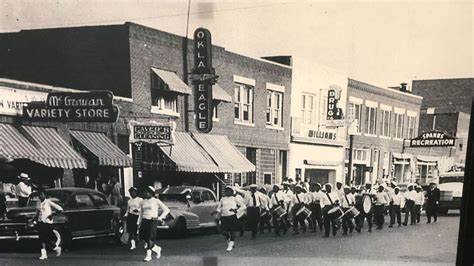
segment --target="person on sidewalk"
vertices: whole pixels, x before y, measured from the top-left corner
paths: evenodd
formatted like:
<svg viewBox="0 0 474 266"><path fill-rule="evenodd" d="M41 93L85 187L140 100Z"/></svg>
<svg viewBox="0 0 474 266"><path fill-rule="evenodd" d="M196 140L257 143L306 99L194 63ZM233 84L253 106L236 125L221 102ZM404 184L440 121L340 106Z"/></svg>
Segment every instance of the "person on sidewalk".
<svg viewBox="0 0 474 266"><path fill-rule="evenodd" d="M36 227L38 232L39 240L41 244L41 255L39 258L41 261L47 259L47 248L50 246L54 236L56 237L55 245L53 249L56 253L56 257L61 255L61 248L59 245L61 240L59 234L54 234L52 225L53 221L53 216L55 213L59 213L63 211L63 208L49 199L47 199L43 189L39 188L38 195L40 201L37 206L37 212L35 217L36 223Z"/></svg>
<svg viewBox="0 0 474 266"><path fill-rule="evenodd" d="M400 189L397 185L394 189L394 193L391 198L392 207L391 209L390 218L390 222L389 227L392 228L395 222L395 218L398 224L399 228L402 225L401 220L401 207L405 200L403 195L404 194L400 193Z"/></svg>
<svg viewBox="0 0 474 266"><path fill-rule="evenodd" d="M236 214L240 208L245 208L245 206L240 203L234 196L234 191L231 187L227 186L224 191L224 195L219 202L216 212L220 215L221 229L226 239L227 243L227 247L226 251L229 252L233 249L235 241L234 232L237 228L237 223L238 223Z"/></svg>
<svg viewBox="0 0 474 266"><path fill-rule="evenodd" d="M437 215L440 198L440 190L436 187L436 183L432 182L431 182L429 188L427 192L426 211L427 219L427 223L431 223L431 217L433 217L435 223L437 220Z"/></svg>
<svg viewBox="0 0 474 266"><path fill-rule="evenodd" d="M27 173L21 173L19 177L19 182L16 187L16 192L18 199L18 206L21 207L25 207L27 206L27 202L29 197L32 192L32 188L29 183L30 179Z"/></svg>
<svg viewBox="0 0 474 266"><path fill-rule="evenodd" d="M148 262L152 260L152 252L156 252L156 257L158 260L161 256L161 247L155 244L156 237L156 233L158 224L161 224L170 212L169 208L158 199L154 197L155 193L155 187L149 186L145 188L144 194L144 198L141 202L140 207L141 210L139 219L140 221L140 238L146 242L146 256L143 260ZM158 214L161 210L161 215Z"/></svg>
<svg viewBox="0 0 474 266"><path fill-rule="evenodd" d="M136 247L137 235L138 223L138 219L140 215L141 211L141 203L143 199L138 196L138 190L134 187L129 188L129 193L131 197L128 201L127 210L124 216L126 220L127 226L127 233L129 234L130 244L130 250L134 250Z"/></svg>

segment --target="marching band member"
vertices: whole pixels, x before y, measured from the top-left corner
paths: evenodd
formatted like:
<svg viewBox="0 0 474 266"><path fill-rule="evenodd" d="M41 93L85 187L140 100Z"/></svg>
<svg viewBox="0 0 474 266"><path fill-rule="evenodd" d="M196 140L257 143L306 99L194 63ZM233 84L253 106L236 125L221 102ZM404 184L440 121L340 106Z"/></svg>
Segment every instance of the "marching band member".
<svg viewBox="0 0 474 266"><path fill-rule="evenodd" d="M423 193L422 188L420 185L416 185L415 192L416 190L415 199L415 207L414 211L416 220L415 218L416 223L418 223L420 222L421 214L421 210L424 203L425 197Z"/></svg>
<svg viewBox="0 0 474 266"><path fill-rule="evenodd" d="M158 260L161 256L161 247L155 244L157 227L159 222L161 224L170 212L169 208L158 199L154 197L155 193L155 187L149 186L145 188L144 194L144 198L141 202L140 207L141 210L139 219L140 221L140 237L147 243L146 247L147 251L144 261L152 261L152 252L156 252L156 257ZM161 209L161 215L157 215Z"/></svg>
<svg viewBox="0 0 474 266"><path fill-rule="evenodd" d="M390 181L392 182L387 182L387 184L386 191L388 195L390 200L389 205L388 214L389 212L390 222L395 219L394 215L395 215L394 211L393 202L394 189L396 186L396 182L394 181ZM389 227L391 227L390 224Z"/></svg>
<svg viewBox="0 0 474 266"><path fill-rule="evenodd" d="M344 192L343 185L341 182L336 182L336 191L335 191L337 194L339 198L339 201L342 202L342 200L345 194Z"/></svg>
<svg viewBox="0 0 474 266"><path fill-rule="evenodd" d="M302 193L303 189L301 185L297 184L295 187L295 192L293 196L291 201L290 208L292 210L293 220L293 226L294 234L299 234L299 231L298 222L304 234L306 231L305 217L297 216L296 213L303 207L308 203L306 195Z"/></svg>
<svg viewBox="0 0 474 266"><path fill-rule="evenodd" d="M408 190L405 194L405 219L403 224L405 227L408 223L408 217L410 216L411 225L415 225L415 219L414 208L416 192L413 189L413 184L408 184Z"/></svg>
<svg viewBox="0 0 474 266"><path fill-rule="evenodd" d="M270 197L268 196L265 188L261 187L258 192L260 192L262 197L261 198L262 200L261 211L266 215L260 216L260 221L259 225L260 233L263 234L266 225L269 230L270 233L272 228L271 223L271 214L270 216L271 202Z"/></svg>
<svg viewBox="0 0 474 266"><path fill-rule="evenodd" d="M400 228L401 224L401 209L402 203L405 199L397 185L394 189L394 193L391 198L391 202L392 206L390 216L390 223L389 227L391 228L395 222L395 217Z"/></svg>
<svg viewBox="0 0 474 266"><path fill-rule="evenodd" d="M238 223L236 214L239 209L244 207L233 195L234 191L231 187L227 186L224 191L224 195L219 202L216 212L219 213L220 217L221 224L221 228L226 239L228 245L226 251L229 252L233 249L235 240L234 235L234 231L236 228Z"/></svg>
<svg viewBox="0 0 474 266"><path fill-rule="evenodd" d="M271 197L272 215L273 219L273 225L275 229L275 234L276 236L280 236L280 228L283 232L285 235L288 229L287 224L285 221L287 221L287 214L286 214L282 217L281 218L277 216L278 214L274 211L279 207L285 209L285 205L284 201L285 195L280 189L281 187L277 184L276 183L273 187L273 193Z"/></svg>
<svg viewBox="0 0 474 266"><path fill-rule="evenodd" d="M379 185L377 193L375 195L375 199L374 214L375 222L377 226L376 229L380 229L379 230L383 228L384 220L384 212L386 207L389 204L390 200L387 194L384 190L384 186L383 185Z"/></svg>
<svg viewBox="0 0 474 266"><path fill-rule="evenodd" d="M373 203L374 194L375 196L376 191L372 189L372 185L370 182L366 182L365 187L365 189L363 189L362 194L364 196L369 196L372 200ZM362 226L364 222L364 217L366 221L367 220L368 227L368 232L370 232L372 231L373 219L373 210L370 210L369 213L364 213L364 215L362 217Z"/></svg>
<svg viewBox="0 0 474 266"><path fill-rule="evenodd" d="M41 261L47 259L47 247L51 242L52 238L54 234L52 225L53 221L52 217L55 212L59 213L63 211L63 208L49 199L47 199L43 189L39 189L38 196L40 200L37 206L37 210L35 219L36 221L36 227L38 232L39 238L41 245L41 255L39 258ZM53 249L56 253L57 257L61 255L61 247L59 246L60 238L56 235L57 240Z"/></svg>
<svg viewBox="0 0 474 266"><path fill-rule="evenodd" d="M352 187L351 189L351 193L354 197L356 210L357 209L358 210L360 214L356 217L355 218L355 224L356 224L355 228L358 233L360 233L363 226L364 221L365 217L363 207L363 198L362 189L360 188Z"/></svg>
<svg viewBox="0 0 474 266"><path fill-rule="evenodd" d="M127 225L127 231L130 236L130 250L134 250L136 248L137 234L138 224L138 220L140 213L140 207L142 198L138 197L138 190L134 187L129 188L129 193L131 197L128 201L127 206L127 210L124 216L125 216Z"/></svg>
<svg viewBox="0 0 474 266"><path fill-rule="evenodd" d="M312 202L308 205L311 211L310 219L310 223L312 227L312 232L316 232L317 227L318 225L320 230L322 233L323 227L323 223L321 205L322 198L326 196L325 195L321 190L321 184L317 183L312 183L310 186L310 190L309 194L311 201Z"/></svg>
<svg viewBox="0 0 474 266"><path fill-rule="evenodd" d="M341 206L344 212L348 211L355 204L355 200L354 196L350 193L350 187L345 185L344 189L344 193L346 193L342 196L341 205ZM347 235L347 232L349 228L349 233L352 233L354 226L352 219L348 215L344 215L342 219L342 223L343 235Z"/></svg>
<svg viewBox="0 0 474 266"><path fill-rule="evenodd" d="M285 220L285 222L288 228L291 227L290 221L289 220L289 216L291 212L290 208L290 204L294 193L293 192L290 188L291 187L291 183L287 182L283 182L283 192L285 196L284 199L285 207L285 211L286 211L288 215ZM292 178L288 179L291 180L291 179Z"/></svg>
<svg viewBox="0 0 474 266"><path fill-rule="evenodd" d="M337 233L338 227L337 221L335 219L331 219L328 214L329 210L333 208L334 207L338 206L339 203L339 199L337 193L333 192L332 191L332 186L330 183L326 183L328 184L325 184L325 197L322 198L321 205L323 209L324 225L325 233L324 237L329 237L331 226L332 228L332 232L334 237Z"/></svg>
<svg viewBox="0 0 474 266"><path fill-rule="evenodd" d="M258 225L260 218L260 209L262 205L262 197L261 193L257 191L258 186L255 184L251 184L250 187L250 193L246 193L244 198L247 208L247 221L250 229L252 233L250 237L255 240L258 229Z"/></svg>
<svg viewBox="0 0 474 266"><path fill-rule="evenodd" d="M243 209L239 209L237 215L237 229L239 230L241 238L244 234L244 231L247 218L246 212L246 208L241 208ZM246 206L244 198L243 199L242 195L245 195L238 191L240 191L238 187L239 186L235 186L234 192L234 196L239 204L242 206Z"/></svg>

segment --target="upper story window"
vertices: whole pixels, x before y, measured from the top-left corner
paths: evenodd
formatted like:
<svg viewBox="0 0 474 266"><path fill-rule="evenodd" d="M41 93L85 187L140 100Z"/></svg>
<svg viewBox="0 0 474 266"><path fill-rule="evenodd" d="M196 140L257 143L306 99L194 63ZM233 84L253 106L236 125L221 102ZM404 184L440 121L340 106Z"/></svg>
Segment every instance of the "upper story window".
<svg viewBox="0 0 474 266"><path fill-rule="evenodd" d="M178 95L183 94L191 94L191 89L173 72L169 71L160 69L152 68L151 79L151 111L155 113L165 114L168 115L179 116L177 104Z"/></svg>
<svg viewBox="0 0 474 266"><path fill-rule="evenodd" d="M152 105L157 107L158 110L177 112L177 95L173 93L162 91L164 92L157 92L152 99Z"/></svg>
<svg viewBox="0 0 474 266"><path fill-rule="evenodd" d="M369 135L376 135L377 133L377 103L366 101L366 110L365 114L366 114L365 118L366 126L366 133Z"/></svg>
<svg viewBox="0 0 474 266"><path fill-rule="evenodd" d="M254 86L246 84L238 83L234 83L234 121L237 122L247 124L253 124L253 116Z"/></svg>
<svg viewBox="0 0 474 266"><path fill-rule="evenodd" d="M402 139L404 136L404 129L405 117L404 113L396 112L395 111L394 118L394 137L400 139Z"/></svg>
<svg viewBox="0 0 474 266"><path fill-rule="evenodd" d="M392 113L390 109L386 108L381 110L383 111L381 112L382 116L382 122L381 120L382 126L381 131L381 135L385 137L391 137L391 131L390 133L391 123L391 119Z"/></svg>
<svg viewBox="0 0 474 266"><path fill-rule="evenodd" d="M313 125L316 123L315 118L315 96L311 94L302 94L301 111L301 116L304 124Z"/></svg>
<svg viewBox="0 0 474 266"><path fill-rule="evenodd" d="M283 127L283 119L282 121L283 113L283 93L278 91L268 90L267 91L267 97L266 120L266 124L269 125L279 127Z"/></svg>
<svg viewBox="0 0 474 266"><path fill-rule="evenodd" d="M361 116L362 104L357 103L353 102L349 102L348 107L348 113L350 118L354 119L355 127L356 132L359 133L361 132Z"/></svg>
<svg viewBox="0 0 474 266"><path fill-rule="evenodd" d="M416 116L413 116L408 114L407 118L408 126L408 135L407 137L411 139L416 137Z"/></svg>

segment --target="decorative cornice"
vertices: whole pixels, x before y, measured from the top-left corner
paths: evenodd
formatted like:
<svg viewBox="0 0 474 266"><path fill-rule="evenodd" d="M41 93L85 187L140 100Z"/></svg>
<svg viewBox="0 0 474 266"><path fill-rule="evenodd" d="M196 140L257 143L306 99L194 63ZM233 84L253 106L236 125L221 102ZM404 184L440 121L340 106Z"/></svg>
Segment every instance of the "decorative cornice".
<svg viewBox="0 0 474 266"><path fill-rule="evenodd" d="M404 102L410 103L412 104L421 105L423 97L409 93L399 91L392 89L385 88L379 87L366 83L349 78L348 81L348 89L355 89L371 93L390 98Z"/></svg>

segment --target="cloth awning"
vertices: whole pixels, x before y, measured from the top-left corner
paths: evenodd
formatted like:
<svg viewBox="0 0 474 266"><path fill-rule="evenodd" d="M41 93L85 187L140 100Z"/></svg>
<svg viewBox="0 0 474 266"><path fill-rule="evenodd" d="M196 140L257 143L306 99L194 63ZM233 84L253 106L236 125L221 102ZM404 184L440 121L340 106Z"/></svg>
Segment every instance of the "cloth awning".
<svg viewBox="0 0 474 266"><path fill-rule="evenodd" d="M217 83L213 85L212 90L213 90L212 93L213 100L221 101L226 102L232 102L232 97L220 86Z"/></svg>
<svg viewBox="0 0 474 266"><path fill-rule="evenodd" d="M190 94L192 93L192 89L187 85L179 78L175 72L154 68L151 68L153 72L157 75L157 77L163 81L169 91L171 91L182 94Z"/></svg>
<svg viewBox="0 0 474 266"><path fill-rule="evenodd" d="M416 156L417 160L425 162L429 162L436 163L439 159L438 157L422 155L418 155Z"/></svg>
<svg viewBox="0 0 474 266"><path fill-rule="evenodd" d="M87 168L87 161L76 152L58 133L54 128L34 126L22 126L22 129L31 137L32 141L36 143L35 145L42 154L41 163L49 167L69 169L80 168L84 169Z"/></svg>
<svg viewBox="0 0 474 266"><path fill-rule="evenodd" d="M72 137L85 147L89 152L93 154L97 161L98 165L106 166L127 167L132 167L132 159L120 150L105 134L97 132L82 131L74 130L70 131Z"/></svg>
<svg viewBox="0 0 474 266"><path fill-rule="evenodd" d="M7 124L0 124L0 155L8 159L28 159L34 161L38 163L42 163L41 157L43 157L40 151L21 134L13 125Z"/></svg>
<svg viewBox="0 0 474 266"><path fill-rule="evenodd" d="M340 165L340 163L335 161L323 161L307 160L303 160L304 164L309 165L323 167L334 167Z"/></svg>
<svg viewBox="0 0 474 266"><path fill-rule="evenodd" d="M203 134L199 134L195 133L193 137L206 151L212 158L216 163L219 166L220 172L229 173L254 172L256 168L254 164L253 164L241 153L238 150L229 140L226 136L222 135Z"/></svg>
<svg viewBox="0 0 474 266"><path fill-rule="evenodd" d="M160 148L167 157L176 164L177 171L188 172L215 173L221 172L219 168L213 161L203 148L199 146L197 142L192 138L190 134L183 132L175 132L175 145L167 145L159 146Z"/></svg>

